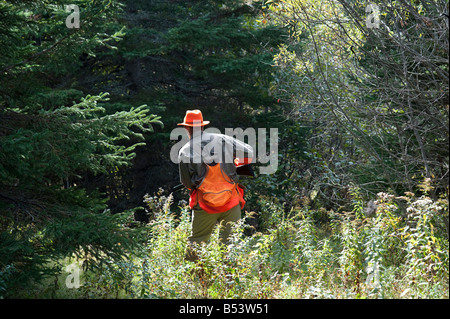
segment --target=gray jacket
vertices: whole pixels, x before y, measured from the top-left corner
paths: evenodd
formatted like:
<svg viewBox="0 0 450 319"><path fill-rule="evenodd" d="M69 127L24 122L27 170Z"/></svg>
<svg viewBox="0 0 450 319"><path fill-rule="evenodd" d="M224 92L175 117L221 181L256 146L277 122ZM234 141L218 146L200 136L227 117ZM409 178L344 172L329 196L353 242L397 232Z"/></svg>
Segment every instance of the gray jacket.
<svg viewBox="0 0 450 319"><path fill-rule="evenodd" d="M234 182L238 182L239 177L236 172L236 167L234 163L234 158L254 158L253 148L249 145L230 136L220 134L203 132L192 138L180 149L178 157L179 163L180 182L187 188L191 190L200 185L207 173L207 164L212 165L219 163L222 169Z"/></svg>

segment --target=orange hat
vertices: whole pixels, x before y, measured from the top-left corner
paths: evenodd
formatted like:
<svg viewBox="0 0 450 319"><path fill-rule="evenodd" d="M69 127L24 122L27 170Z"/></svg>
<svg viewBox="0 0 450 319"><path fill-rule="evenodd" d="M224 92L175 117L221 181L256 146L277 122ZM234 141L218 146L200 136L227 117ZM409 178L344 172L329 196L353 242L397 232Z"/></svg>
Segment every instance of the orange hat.
<svg viewBox="0 0 450 319"><path fill-rule="evenodd" d="M203 121L202 111L198 110L187 110L186 113L183 123L179 123L176 125L189 126L191 127L196 126L204 126L210 123L210 121Z"/></svg>

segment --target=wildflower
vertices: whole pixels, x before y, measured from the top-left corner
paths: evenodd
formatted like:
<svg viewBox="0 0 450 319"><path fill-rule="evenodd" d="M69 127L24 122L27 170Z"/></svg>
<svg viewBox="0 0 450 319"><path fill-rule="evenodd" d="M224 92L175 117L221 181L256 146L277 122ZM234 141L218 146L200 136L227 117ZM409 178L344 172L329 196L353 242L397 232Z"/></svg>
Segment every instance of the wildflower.
<svg viewBox="0 0 450 319"><path fill-rule="evenodd" d="M377 193L377 195L381 202L382 201L387 201L391 200L394 196L390 194L382 192L378 192L380 193Z"/></svg>

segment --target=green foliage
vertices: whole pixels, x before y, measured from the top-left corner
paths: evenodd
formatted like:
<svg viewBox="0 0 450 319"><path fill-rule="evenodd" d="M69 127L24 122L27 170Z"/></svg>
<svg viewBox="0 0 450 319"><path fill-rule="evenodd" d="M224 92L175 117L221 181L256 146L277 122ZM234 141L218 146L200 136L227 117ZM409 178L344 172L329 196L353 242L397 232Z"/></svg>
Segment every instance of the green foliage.
<svg viewBox="0 0 450 319"><path fill-rule="evenodd" d="M119 54L127 61L125 65L131 76L127 79L121 77L112 81L131 81L130 89L127 93L128 98L133 99L138 96L152 98L167 106L170 111L179 110L182 115L185 108L200 104L206 114L219 106L235 110L241 104L250 105L253 109L275 104L274 100L268 96L266 88L270 80L272 58L283 31L279 28L258 26L254 19L260 11L259 5L255 2L253 6L246 5L243 1L227 0L220 3L213 1L169 2L137 1L129 2L127 12L125 16L128 27L127 35L119 46ZM244 21L254 21L256 26L250 27ZM147 79L142 72L150 72L153 76ZM261 47L263 42L268 48ZM209 105L212 101L216 106Z"/></svg>
<svg viewBox="0 0 450 319"><path fill-rule="evenodd" d="M287 0L283 1L269 1L267 18L274 24L286 26L291 32L286 44L282 45L274 61L277 66L271 88L274 95L282 101L285 114L312 128L312 133L308 139L312 160L307 166L314 178L308 190L320 189L317 199L329 208L331 204L335 209L344 204L350 184L358 185L366 198L372 197L378 192L388 190L395 194L401 194L405 191L418 192L418 182L428 177L434 186L434 192L448 194L448 90L448 63L448 19L442 12L449 11L446 2L426 1L381 1L375 4L379 7L379 26L372 27L367 22L369 15L367 1Z"/></svg>
<svg viewBox="0 0 450 319"><path fill-rule="evenodd" d="M448 192L448 92L442 89L448 82L448 41L448 25L438 2L384 2L381 28L369 31L361 25L366 13L363 2L297 0L253 2L236 0L216 1L130 1L40 0L36 1L0 1L0 297L49 298L448 298L448 199L439 196ZM174 210L172 195L164 196L162 188L155 196L144 195L148 190L175 183L177 167L169 161L169 132L190 108L200 108L214 127L268 127L279 129L279 163L277 173L241 181L246 187L248 213L235 227L229 247L219 244L216 231L209 242L194 247L200 260L195 263L184 260L191 221L190 210L182 203ZM67 288L65 266L75 263L83 269L80 289ZM68 29L65 24L67 4L78 4L81 10L81 29ZM139 228L132 218L145 210L150 222Z"/></svg>
<svg viewBox="0 0 450 319"><path fill-rule="evenodd" d="M76 290L69 291L63 286L54 291L53 295L99 298L310 298L448 298L448 244L444 222L448 216L448 200L433 201L426 197L417 198L410 196L396 197L382 192L377 199L377 211L373 217L358 216L353 212L342 214L328 213L330 217L329 227L317 224L313 217L315 212L306 209L298 211L289 218L283 217L282 208L276 205L270 206L277 224L272 224L264 233L256 232L248 236L243 234L254 214L246 214L243 220L235 226L229 247L219 243L217 231L213 233L211 240L195 247L199 260L195 262L185 261L186 245L190 230L190 212L187 206L180 206L178 214L171 210L172 196L160 195L147 196L146 207L153 212L153 218L146 227L145 255L115 262L105 259L106 266L100 271L85 271L82 275L82 286ZM398 202L404 203L408 214L404 214L399 207Z"/></svg>
<svg viewBox="0 0 450 319"><path fill-rule="evenodd" d="M14 289L29 284L31 280L39 281L60 271L58 261L66 257L75 256L84 260L84 266L88 268L101 266L104 259L121 260L127 251L138 249L139 243L134 240L138 233L127 228L124 219L134 212L122 210L122 214L112 215L108 209L106 195L94 187L86 187L82 177L111 173L131 164L136 148L145 144L145 135L153 131L152 125L163 125L158 116L150 114L149 106L122 105L121 110L108 111L109 94L80 89L73 77L83 66L88 56L94 57L97 53L115 49L112 45L123 36L122 27L116 23L122 6L117 1L75 1L80 8L80 29L68 29L64 22L69 14L64 7L74 1L61 1L8 2L2 1L0 5L1 24L0 43L0 251L1 296L9 296Z"/></svg>
<svg viewBox="0 0 450 319"><path fill-rule="evenodd" d="M31 118L16 112L5 113L4 117L15 117L19 120L24 118L28 125L11 131L8 135L1 137L3 151L0 158L0 176L5 184L20 180L20 184L39 184L45 181L51 181L71 178L81 171L107 172L119 166L127 165L134 156L133 150L144 143L134 143L128 146L120 144L127 140L143 140L143 135L134 130L138 129L142 132L152 131L151 123L161 123L155 115L147 115L148 111L145 105L128 111L118 112L110 115L98 116L104 112L104 108L98 106L98 101L106 101L106 93L99 96L89 96L82 98L81 102L69 107L62 106L50 111L45 111ZM67 144L68 139L73 142Z"/></svg>
<svg viewBox="0 0 450 319"><path fill-rule="evenodd" d="M103 189L111 199L108 203L113 211L140 205L145 194L155 192L161 185L169 188L176 185L178 170L176 165L169 160L170 148L176 143L170 140L169 135L183 117L187 109L199 108L212 125L223 132L225 127L282 127L284 119L279 113L279 104L267 91L273 74L272 59L277 51L278 44L284 41L285 32L283 28L258 22L262 10L260 2L253 1L251 5L242 0L210 1L125 1L119 18L108 22L108 28L118 33L124 27L122 40L116 43L113 39L108 43L113 43L118 49L106 50L103 46L94 51L95 55L83 55L76 61L80 63L79 69L53 86L58 88L57 98L62 98L66 90L71 90L71 97L78 91L94 96L108 91L110 102L98 104L110 115L115 111L128 111L144 104L148 105L149 113L161 115L165 127L156 127L154 134L144 134L146 145L138 146L132 166L122 166L100 178L85 176L83 182L90 187ZM276 118L276 125L264 118L265 114L272 114L272 119ZM70 98L62 105L72 105ZM288 140L287 134L283 137Z"/></svg>

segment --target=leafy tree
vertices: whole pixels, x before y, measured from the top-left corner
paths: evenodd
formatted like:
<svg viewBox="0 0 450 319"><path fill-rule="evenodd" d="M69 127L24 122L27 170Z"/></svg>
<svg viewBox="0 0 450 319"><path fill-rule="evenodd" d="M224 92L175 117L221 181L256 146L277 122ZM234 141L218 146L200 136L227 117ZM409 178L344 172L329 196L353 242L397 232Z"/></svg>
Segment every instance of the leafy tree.
<svg viewBox="0 0 450 319"><path fill-rule="evenodd" d="M284 47L277 59L279 70L274 88L278 95L285 103L290 114L315 128L310 143L318 167L328 174L318 174L316 186L326 191L323 197L333 197L339 189L344 190L353 183L372 194L387 188L397 194L407 191L421 191L416 185L425 178L430 180L439 193L448 194L448 1L387 1L377 2L378 10L374 11L370 1L293 1L268 1L275 23L289 25L291 30L290 45ZM378 18L379 24L373 22L374 15Z"/></svg>

